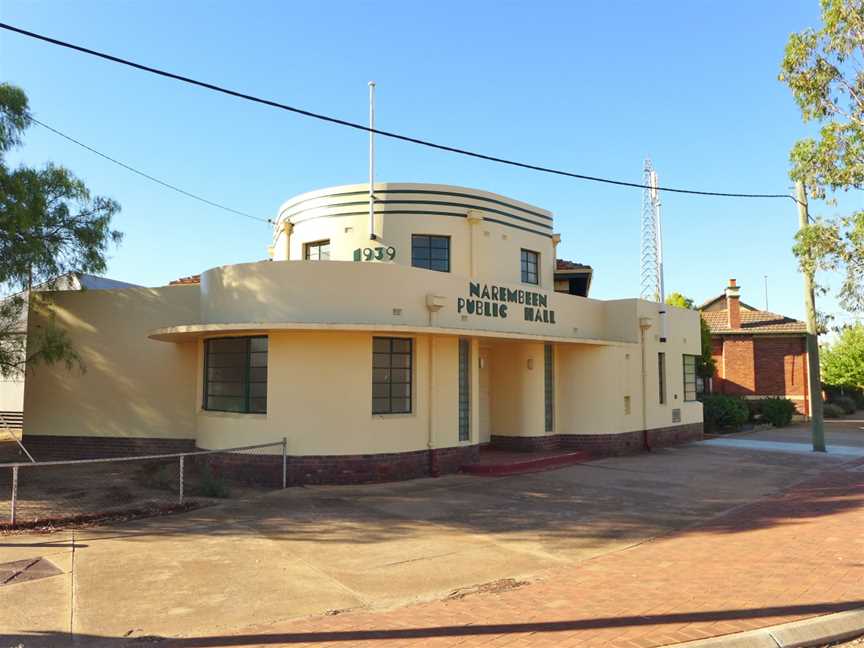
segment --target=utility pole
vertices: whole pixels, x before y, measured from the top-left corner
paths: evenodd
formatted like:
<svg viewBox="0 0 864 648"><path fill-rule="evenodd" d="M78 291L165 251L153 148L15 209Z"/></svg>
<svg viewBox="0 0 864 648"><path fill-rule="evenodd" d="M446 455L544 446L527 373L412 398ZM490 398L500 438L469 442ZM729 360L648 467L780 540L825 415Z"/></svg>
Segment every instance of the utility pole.
<svg viewBox="0 0 864 648"><path fill-rule="evenodd" d="M804 293L807 330L807 347L810 406L811 410L812 436L813 452L826 452L824 433L823 411L817 331L813 277L814 271L811 266L804 270ZM808 224L808 204L806 190L803 181L796 181L796 193L799 221L799 230L804 229ZM812 260L808 251L806 261L809 267Z"/></svg>

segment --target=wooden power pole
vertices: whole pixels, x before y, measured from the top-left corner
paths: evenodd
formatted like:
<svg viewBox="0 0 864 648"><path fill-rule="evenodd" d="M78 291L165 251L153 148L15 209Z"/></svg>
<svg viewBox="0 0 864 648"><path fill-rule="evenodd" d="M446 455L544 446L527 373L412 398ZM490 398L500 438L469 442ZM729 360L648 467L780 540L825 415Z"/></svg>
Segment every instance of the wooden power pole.
<svg viewBox="0 0 864 648"><path fill-rule="evenodd" d="M813 450L817 452L826 452L824 432L823 410L817 329L812 266L808 263L809 268L803 272L804 278L804 292L807 332L806 340L807 344L808 371L809 383L809 397L812 428L812 440ZM799 229L804 229L808 224L809 215L806 189L802 181L796 181L796 192L799 220ZM808 251L808 257L805 261L812 262Z"/></svg>

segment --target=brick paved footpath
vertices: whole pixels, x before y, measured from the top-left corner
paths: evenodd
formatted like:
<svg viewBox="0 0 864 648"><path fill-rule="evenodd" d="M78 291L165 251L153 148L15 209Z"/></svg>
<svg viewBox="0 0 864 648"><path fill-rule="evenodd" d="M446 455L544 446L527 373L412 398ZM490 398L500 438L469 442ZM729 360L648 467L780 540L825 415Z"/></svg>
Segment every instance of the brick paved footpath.
<svg viewBox="0 0 864 648"><path fill-rule="evenodd" d="M567 567L548 572L532 583L500 593L481 593L454 600L416 604L385 612L347 612L340 615L291 621L268 627L251 628L225 637L179 639L176 646L387 646L532 646L607 646L615 648L646 648L748 630L864 606L864 460L859 460L792 487L784 493L736 509L689 530Z"/></svg>

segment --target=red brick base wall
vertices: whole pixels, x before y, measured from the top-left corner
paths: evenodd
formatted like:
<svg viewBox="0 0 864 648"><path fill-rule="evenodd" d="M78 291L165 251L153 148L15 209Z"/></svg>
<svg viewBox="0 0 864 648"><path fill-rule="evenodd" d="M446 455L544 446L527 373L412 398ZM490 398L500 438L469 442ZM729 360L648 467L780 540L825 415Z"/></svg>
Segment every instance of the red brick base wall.
<svg viewBox="0 0 864 648"><path fill-rule="evenodd" d="M476 462L479 457L479 446L473 445L410 452L361 455L333 455L287 456L286 476L288 485L321 484L355 484L405 480L433 475L456 473L463 464ZM282 483L282 457L277 455L214 454L202 457L217 473L249 483L262 483L276 486Z"/></svg>
<svg viewBox="0 0 864 648"><path fill-rule="evenodd" d="M476 462L479 457L479 446L473 445L410 452L360 455L287 456L287 481L289 485L316 484L346 484L404 480L432 475L456 473L463 464ZM199 450L193 440L124 438L105 437L30 436L24 435L23 443L38 461L166 454ZM218 474L248 483L282 486L282 457L278 454L232 454L224 453L187 458L190 467L208 465Z"/></svg>
<svg viewBox="0 0 864 648"><path fill-rule="evenodd" d="M531 436L506 436L492 435L489 445L493 448L502 450L518 452L533 452L556 449L560 448L559 435Z"/></svg>
<svg viewBox="0 0 864 648"><path fill-rule="evenodd" d="M551 435L540 437L510 437L492 436L491 443L492 447L513 451L531 452L556 449L585 451L594 456L611 456L633 454L642 451L645 445L645 435L642 431L614 434L605 434ZM650 447L661 447L701 440L703 436L703 423L696 423L648 430L648 442Z"/></svg>

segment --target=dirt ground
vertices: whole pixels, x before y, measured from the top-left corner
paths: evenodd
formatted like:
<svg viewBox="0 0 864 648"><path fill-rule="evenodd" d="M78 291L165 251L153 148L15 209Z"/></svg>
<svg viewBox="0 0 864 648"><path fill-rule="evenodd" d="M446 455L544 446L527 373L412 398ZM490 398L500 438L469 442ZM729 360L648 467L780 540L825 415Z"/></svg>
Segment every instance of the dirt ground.
<svg viewBox="0 0 864 648"><path fill-rule="evenodd" d="M36 521L55 524L82 516L90 516L135 510L139 515L148 511L156 511L179 503L179 461L162 461L97 463L67 466L28 466L19 468L16 517L19 524ZM272 490L254 487L217 477L204 479L201 472L187 465L184 475L184 504L205 505L226 499L244 498ZM10 520L11 506L11 469L0 467L0 524ZM6 455L13 454L14 448L0 448Z"/></svg>

